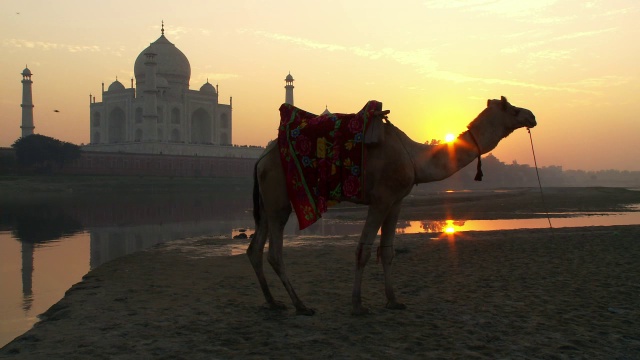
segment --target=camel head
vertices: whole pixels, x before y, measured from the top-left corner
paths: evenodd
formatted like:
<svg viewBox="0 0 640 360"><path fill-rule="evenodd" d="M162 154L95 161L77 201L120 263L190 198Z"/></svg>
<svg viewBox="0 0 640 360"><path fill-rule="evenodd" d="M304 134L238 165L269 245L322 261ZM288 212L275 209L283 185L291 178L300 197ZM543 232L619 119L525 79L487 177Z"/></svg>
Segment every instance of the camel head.
<svg viewBox="0 0 640 360"><path fill-rule="evenodd" d="M503 95L500 100L494 99L487 100L487 108L480 113L467 127L478 139L482 146L482 153L486 153L497 146L497 142L511 134L514 130L525 127L530 128L537 126L534 114L530 110L511 105Z"/></svg>

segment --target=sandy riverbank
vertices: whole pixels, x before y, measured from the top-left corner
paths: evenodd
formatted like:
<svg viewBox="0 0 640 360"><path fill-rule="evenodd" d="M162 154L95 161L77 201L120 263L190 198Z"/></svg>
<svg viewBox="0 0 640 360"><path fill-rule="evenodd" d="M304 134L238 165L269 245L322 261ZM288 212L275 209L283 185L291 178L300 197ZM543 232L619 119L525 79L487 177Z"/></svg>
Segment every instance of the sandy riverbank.
<svg viewBox="0 0 640 360"><path fill-rule="evenodd" d="M433 239L433 234L403 235L397 237L395 270L397 292L409 309L402 311L383 310L382 267L371 257L364 284L364 302L376 312L368 317L351 317L350 300L355 238L319 240L308 245L285 248L285 260L298 294L318 313L312 317L295 316L293 308L281 313L262 309L263 299L246 256L212 256L213 241L204 239L169 243L113 261L90 272L82 282L72 287L58 304L54 305L39 324L1 349L0 358L31 359L113 359L146 358L160 359L299 358L321 359L428 358L544 358L637 359L640 352L640 226L555 229L553 236L549 229L462 233L454 238ZM268 268L267 275L277 298L289 300L274 273Z"/></svg>

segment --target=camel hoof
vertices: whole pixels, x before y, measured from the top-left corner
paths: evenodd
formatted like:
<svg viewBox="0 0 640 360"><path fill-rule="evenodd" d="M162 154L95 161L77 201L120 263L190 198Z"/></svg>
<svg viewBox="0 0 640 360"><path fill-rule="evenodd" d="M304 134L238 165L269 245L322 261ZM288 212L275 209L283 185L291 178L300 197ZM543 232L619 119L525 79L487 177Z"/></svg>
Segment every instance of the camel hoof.
<svg viewBox="0 0 640 360"><path fill-rule="evenodd" d="M398 302L388 302L385 307L386 309L395 310L404 310L407 308L406 305Z"/></svg>
<svg viewBox="0 0 640 360"><path fill-rule="evenodd" d="M297 308L296 311L296 315L311 316L312 316L315 314L315 310L310 308L302 307L304 308Z"/></svg>

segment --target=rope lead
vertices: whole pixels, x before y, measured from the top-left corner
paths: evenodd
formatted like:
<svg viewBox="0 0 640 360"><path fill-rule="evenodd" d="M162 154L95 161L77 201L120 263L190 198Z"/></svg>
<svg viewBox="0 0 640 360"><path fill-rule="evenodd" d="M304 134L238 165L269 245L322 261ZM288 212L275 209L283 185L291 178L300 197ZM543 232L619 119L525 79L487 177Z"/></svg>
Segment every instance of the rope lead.
<svg viewBox="0 0 640 360"><path fill-rule="evenodd" d="M544 209L546 214L550 229L553 229L550 218L547 206L546 205L541 184L535 153L530 128L526 128L529 134L531 145L535 168L540 191L542 201Z"/></svg>

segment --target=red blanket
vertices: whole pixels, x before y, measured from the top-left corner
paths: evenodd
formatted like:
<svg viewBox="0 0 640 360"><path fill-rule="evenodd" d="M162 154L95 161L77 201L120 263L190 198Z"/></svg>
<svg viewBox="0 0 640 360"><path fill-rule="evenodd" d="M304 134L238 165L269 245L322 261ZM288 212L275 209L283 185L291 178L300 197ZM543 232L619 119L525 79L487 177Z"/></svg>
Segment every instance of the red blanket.
<svg viewBox="0 0 640 360"><path fill-rule="evenodd" d="M375 110L381 110L382 104L376 101L369 101L361 111L355 114L335 114L315 115L288 104L283 104L280 109L281 120L278 135L278 142L283 169L286 175L288 196L298 219L300 229L304 229L318 220L328 207L343 200L362 200L363 192L365 160L364 133L373 117Z"/></svg>

